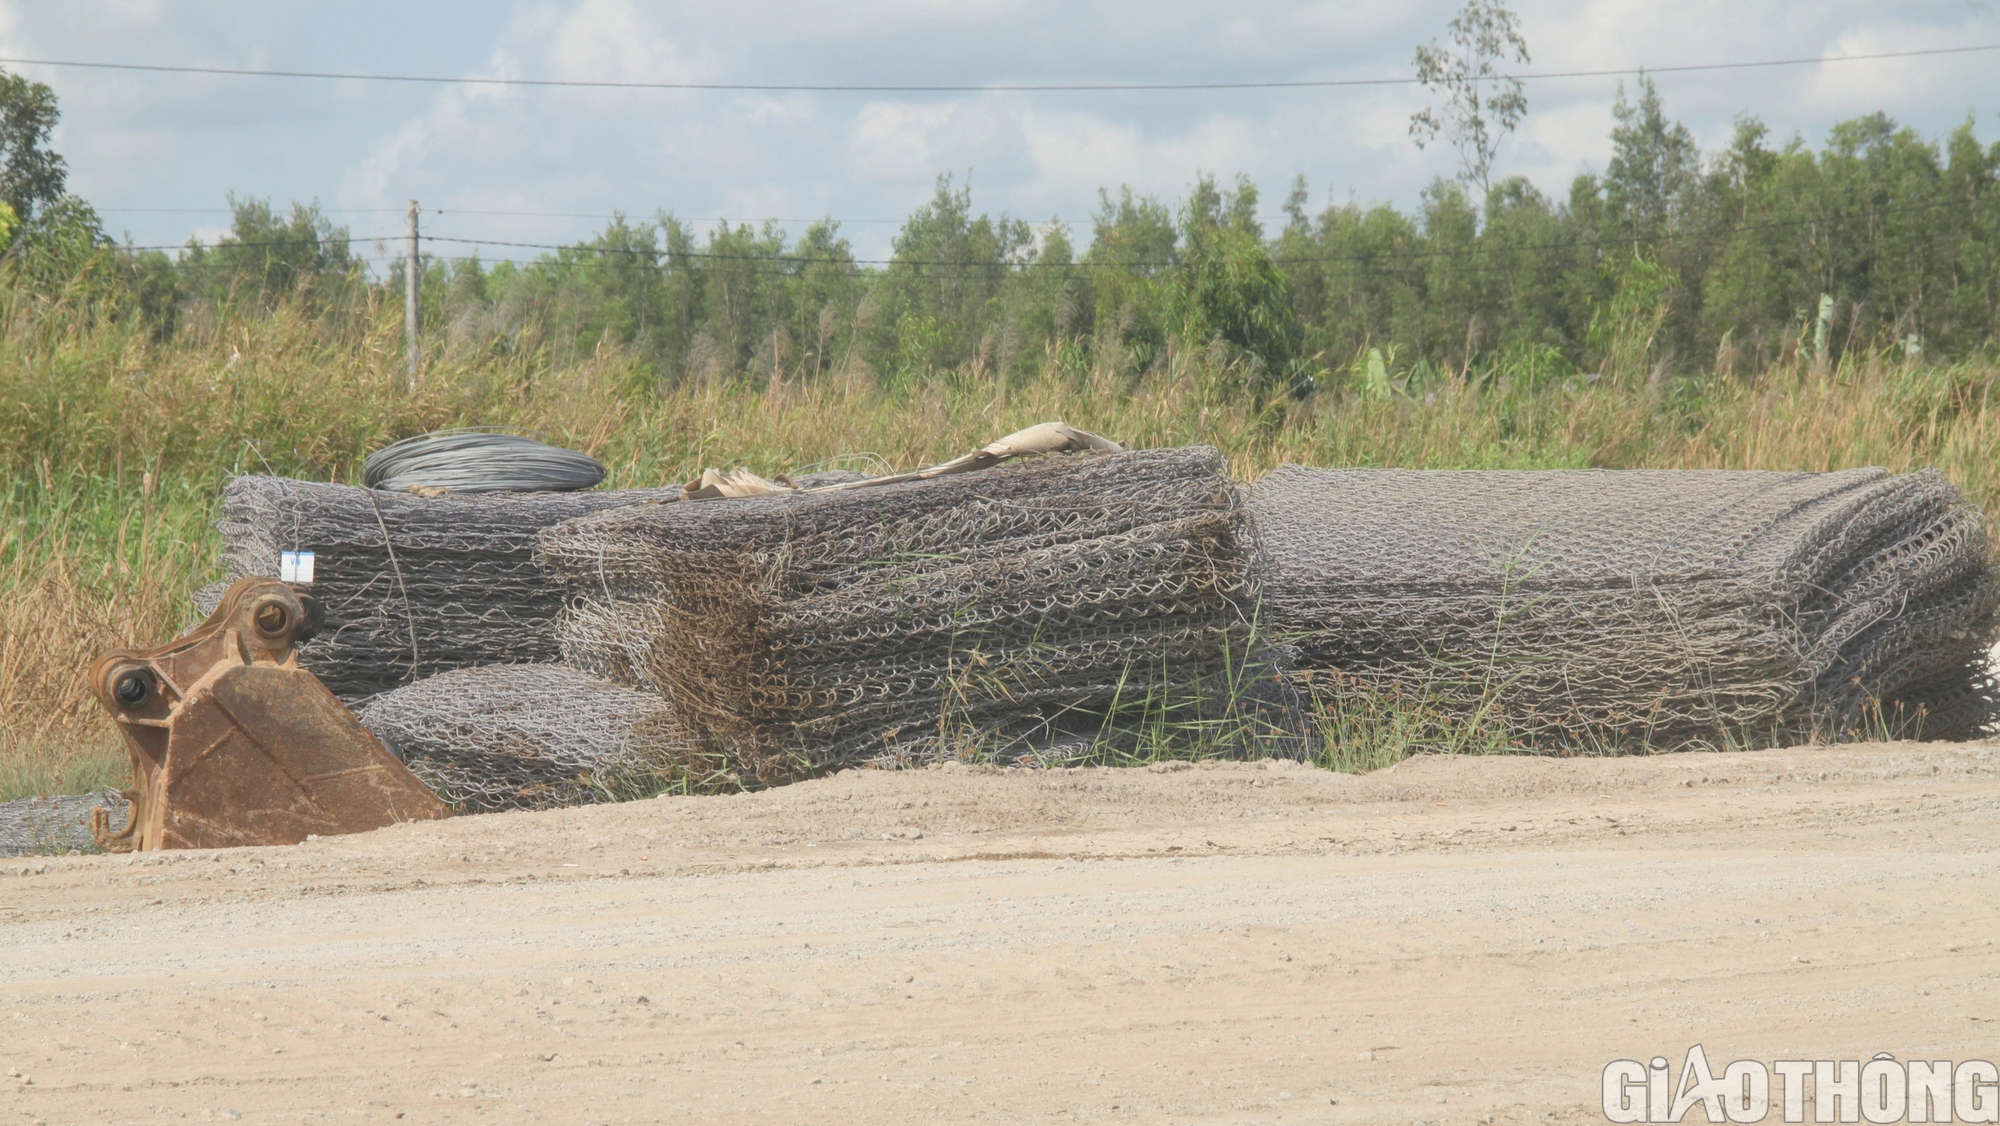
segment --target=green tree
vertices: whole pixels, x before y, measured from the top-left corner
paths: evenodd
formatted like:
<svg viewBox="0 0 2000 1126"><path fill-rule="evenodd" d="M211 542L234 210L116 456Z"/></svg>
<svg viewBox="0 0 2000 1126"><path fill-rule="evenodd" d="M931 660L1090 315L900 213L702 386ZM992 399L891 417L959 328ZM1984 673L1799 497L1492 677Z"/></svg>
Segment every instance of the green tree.
<svg viewBox="0 0 2000 1126"><path fill-rule="evenodd" d="M1629 102L1622 81L1614 105L1613 154L1606 168L1605 188L1614 216L1624 224L1628 232L1658 235L1677 220L1686 219L1701 182L1701 155L1691 132L1684 125L1666 119L1663 103L1651 78L1642 73L1638 78L1639 104Z"/></svg>
<svg viewBox="0 0 2000 1126"><path fill-rule="evenodd" d="M1253 183L1240 176L1233 192L1219 191L1212 176L1202 175L1181 211L1179 262L1167 291L1168 316L1184 345L1198 347L1219 339L1255 359L1268 377L1291 379L1290 363L1296 352L1287 284L1271 257L1255 215L1258 193Z"/></svg>
<svg viewBox="0 0 2000 1126"><path fill-rule="evenodd" d="M895 238L893 260L877 283L883 316L874 327L876 352L888 374L898 378L917 378L964 364L999 366L1004 341L1008 290L1037 258L1037 243L1029 223L1002 215L997 219L972 213L969 186L955 188L949 175L939 176L932 200L914 211Z"/></svg>
<svg viewBox="0 0 2000 1126"><path fill-rule="evenodd" d="M51 134L60 117L56 96L49 86L0 69L0 201L4 201L21 221L31 221L38 211L64 196L66 181L66 162L48 147Z"/></svg>
<svg viewBox="0 0 2000 1126"><path fill-rule="evenodd" d="M227 196L232 213L231 231L210 247L191 240L181 262L193 285L218 301L253 301L268 305L293 296L320 299L336 296L360 280L359 265L350 251L347 229L335 225L322 214L318 205L293 203L289 214L280 215L267 200ZM391 280L400 285L401 271L395 271Z"/></svg>
<svg viewBox="0 0 2000 1126"><path fill-rule="evenodd" d="M1459 153L1462 166L1460 178L1486 191L1499 142L1527 114L1528 102L1519 79L1500 74L1497 65L1510 56L1523 65L1531 60L1527 43L1519 31L1517 15L1497 0L1469 0L1450 24L1451 47L1442 46L1435 40L1416 49L1414 63L1420 83L1445 98L1442 107L1427 107L1411 117L1409 133L1421 149L1442 135Z"/></svg>
<svg viewBox="0 0 2000 1126"><path fill-rule="evenodd" d="M1114 369L1131 375L1147 370L1164 357L1168 333L1164 304L1165 287L1178 265L1177 232L1172 208L1156 198L1135 194L1129 186L1121 187L1116 197L1100 188L1100 202L1092 224L1092 243L1085 256L1087 286L1082 295L1078 331L1090 337L1094 356Z"/></svg>
<svg viewBox="0 0 2000 1126"><path fill-rule="evenodd" d="M859 308L868 280L854 260L851 243L839 234L839 224L828 217L810 225L794 246L788 284L792 290L790 335L799 350L798 371L816 376L836 370L851 358Z"/></svg>

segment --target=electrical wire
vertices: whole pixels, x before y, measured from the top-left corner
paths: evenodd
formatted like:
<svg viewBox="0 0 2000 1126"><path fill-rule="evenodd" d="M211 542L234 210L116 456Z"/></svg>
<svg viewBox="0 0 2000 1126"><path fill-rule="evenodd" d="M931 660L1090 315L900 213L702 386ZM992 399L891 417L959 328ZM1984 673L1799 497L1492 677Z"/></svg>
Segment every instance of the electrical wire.
<svg viewBox="0 0 2000 1126"><path fill-rule="evenodd" d="M371 489L405 492L421 488L460 493L571 491L595 487L605 477L605 466L580 451L551 446L525 434L479 427L443 430L407 438L368 455L363 464L364 483Z"/></svg>
<svg viewBox="0 0 2000 1126"><path fill-rule="evenodd" d="M1011 262L900 258L879 259L777 254L734 254L699 251L670 251L660 248L552 244L423 234L420 239L431 242L660 259L691 259L767 263L998 269L1046 268L1050 269L1101 268L1107 265L1126 268L1169 269L1184 265L1177 261L1136 261L1112 263L1020 261ZM1625 234L1607 238L1589 238L1456 250L1392 251L1326 255L1273 255L1277 264L1303 264L1325 262L1366 262L1469 257L1502 253L1649 244L1818 225L1836 217L1823 214L1802 218L1735 224L1653 234ZM2000 194L1979 199L1946 199L1902 206L1867 209L1865 215L1876 216L2000 202Z"/></svg>
<svg viewBox="0 0 2000 1126"><path fill-rule="evenodd" d="M580 213L493 209L421 208L420 214L434 216L457 215L614 220L633 217L641 212ZM185 208L97 207L99 214L199 214L234 215L230 208ZM904 224L908 219L866 218L841 218L822 216L811 218L771 218L758 221L786 224L827 222L838 224ZM321 208L324 214L407 214L407 208ZM745 221L739 217L734 220L727 216L669 216L690 223ZM1057 217L1049 220L1030 220L1030 224L1066 223L1074 221Z"/></svg>
<svg viewBox="0 0 2000 1126"><path fill-rule="evenodd" d="M1149 260L1119 262L987 261L902 258L858 258L789 254L744 254L658 248L559 244L419 234L422 242L548 251L588 257L578 258L498 259L521 268L562 269L618 257L646 264L682 259L781 267L747 270L751 276L797 277L799 267L822 265L851 268L896 266L918 270L956 270L983 273L1016 270L1163 270L1183 268L1186 262ZM1363 273L1387 263L1442 259L1465 260L1535 252L1663 244L1695 239L1732 237L1739 234L1820 226L1845 217L1822 213L1800 218L1713 226L1686 230L1444 249L1388 250L1340 254L1273 254L1272 263L1282 266L1355 263ZM1975 208L2000 202L2000 194L1981 198L1952 198L1898 206L1863 209L1858 217L1867 219L1953 207ZM296 247L291 240L218 244L203 249ZM234 269L234 264L205 261L175 263L182 269ZM186 244L150 246L117 246L123 251L186 250ZM401 254L349 258L349 262L400 262L407 259ZM349 242L399 243L407 240L407 234L353 239Z"/></svg>
<svg viewBox="0 0 2000 1126"><path fill-rule="evenodd" d="M638 82L634 81L415 75L126 63L52 59L0 58L0 64L156 73L478 86L745 92L900 93L1135 92L1257 90L1421 85L1423 80L1413 77L1278 80L1231 82L911 84ZM1653 67L1636 67L1481 76L1474 81L1500 82L1735 70L1962 54L2000 50L2000 43L1889 52Z"/></svg>
<svg viewBox="0 0 2000 1126"><path fill-rule="evenodd" d="M205 252L221 251L226 249L286 247L297 248L306 245L306 239L292 239L240 241L221 241L206 244L192 238L188 242L172 244L130 245L118 244L120 249L136 251L190 250L190 243ZM407 232L392 234L356 236L347 236L344 240L348 244L373 242L380 243L408 241ZM332 246L344 241L335 238L328 238L318 245Z"/></svg>

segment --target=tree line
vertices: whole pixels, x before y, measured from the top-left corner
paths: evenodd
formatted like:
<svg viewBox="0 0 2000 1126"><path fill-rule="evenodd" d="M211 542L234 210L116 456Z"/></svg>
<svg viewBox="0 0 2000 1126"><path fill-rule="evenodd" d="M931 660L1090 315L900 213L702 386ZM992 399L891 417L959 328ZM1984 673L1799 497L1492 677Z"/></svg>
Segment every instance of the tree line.
<svg viewBox="0 0 2000 1126"><path fill-rule="evenodd" d="M863 369L886 381L931 379L948 372L1028 373L1056 368L1139 377L1195 352L1224 356L1260 387L1360 386L1498 371L1567 377L1618 368L1651 373L1745 373L1792 360L1832 362L1855 352L1955 360L1992 350L2000 329L2000 143L1981 144L1971 120L1934 139L1877 114L1838 123L1818 147L1742 116L1727 147L1704 153L1644 76L1616 101L1611 160L1554 199L1522 177L1433 182L1413 209L1348 202L1314 209L1304 180L1294 181L1275 225L1262 223L1258 185L1200 175L1182 200L1106 189L1086 231L977 212L969 189L946 175L897 232L888 263L862 263L831 219L791 237L775 224L697 227L666 212L646 221L619 217L591 238L517 265L427 249L423 281L427 348L546 351L553 363L616 348L663 385L698 378L798 379ZM229 235L169 252L117 244L88 204L64 192L62 160L45 151L55 105L45 88L10 76L0 95L33 110L0 116L0 224L13 285L56 294L98 318L124 318L161 340L282 303L304 308L333 330L401 305L401 268L371 271L346 230L315 207L235 198Z"/></svg>

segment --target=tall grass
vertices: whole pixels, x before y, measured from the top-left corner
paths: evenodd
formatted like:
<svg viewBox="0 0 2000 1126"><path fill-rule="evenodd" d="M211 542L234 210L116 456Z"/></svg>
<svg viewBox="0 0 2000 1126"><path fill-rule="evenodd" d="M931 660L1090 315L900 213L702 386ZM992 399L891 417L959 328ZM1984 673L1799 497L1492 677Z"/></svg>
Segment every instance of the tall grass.
<svg viewBox="0 0 2000 1126"><path fill-rule="evenodd" d="M884 381L854 362L796 382L715 377L662 386L637 359L608 346L573 362L486 345L437 350L415 394L395 392L402 350L395 310L375 309L333 321L292 305L186 326L165 342L123 322L16 289L0 318L0 626L0 795L97 785L117 772L123 755L80 681L91 658L109 647L158 643L191 620L191 593L215 576L214 498L229 473L253 470L346 481L370 449L407 434L458 423L523 425L604 459L618 487L683 481L704 467L744 465L764 475L834 462L898 469L956 455L1033 421L1056 418L1142 446L1214 443L1246 480L1288 460L1314 464L1441 468L1638 467L1829 469L1871 464L1904 470L1934 463L1982 506L2000 486L1992 456L2000 424L1990 403L2000 372L1991 362L1921 367L1853 354L1838 367L1780 366L1745 377L1669 377L1638 371L1556 381L1505 363L1448 376L1392 371L1394 393L1357 378L1364 395L1335 384L1302 398L1272 393L1219 349L1173 349L1138 378L1051 358L1038 375L1009 379L986 369L934 371L927 379ZM1419 715L1392 706L1380 717L1352 701L1327 714L1347 746L1360 746L1362 725L1394 756L1394 723L1408 724L1410 747L1437 739Z"/></svg>

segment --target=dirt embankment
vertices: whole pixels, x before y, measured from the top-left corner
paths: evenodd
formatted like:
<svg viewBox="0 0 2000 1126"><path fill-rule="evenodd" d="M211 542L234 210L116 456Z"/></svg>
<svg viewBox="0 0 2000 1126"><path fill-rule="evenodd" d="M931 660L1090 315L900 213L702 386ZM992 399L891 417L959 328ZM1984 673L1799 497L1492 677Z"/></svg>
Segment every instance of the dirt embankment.
<svg viewBox="0 0 2000 1126"><path fill-rule="evenodd" d="M275 849L121 857L21 858L0 863L0 1087L21 1122L360 1118L407 1122L1526 1122L1598 1121L1599 1074L1611 1058L1679 1057L1698 1042L1710 1058L1991 1058L1999 1041L2000 752L1989 746L1901 745L1630 760L1421 759L1361 779L1277 764L1121 771L852 773L765 794L459 819Z"/></svg>

